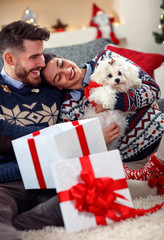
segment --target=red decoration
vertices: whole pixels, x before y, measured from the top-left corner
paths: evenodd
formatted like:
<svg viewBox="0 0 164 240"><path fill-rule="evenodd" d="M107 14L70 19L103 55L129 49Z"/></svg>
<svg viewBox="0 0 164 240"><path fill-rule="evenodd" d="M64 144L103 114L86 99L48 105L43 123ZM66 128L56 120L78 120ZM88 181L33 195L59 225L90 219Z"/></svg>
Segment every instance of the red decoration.
<svg viewBox="0 0 164 240"><path fill-rule="evenodd" d="M65 31L65 30L68 25L67 24L63 24L60 19L57 19L57 24L52 26L53 29L55 29L55 32L60 32Z"/></svg>
<svg viewBox="0 0 164 240"><path fill-rule="evenodd" d="M67 190L59 192L58 193L59 202L62 202L74 200L74 204L76 209L81 212L85 211L94 214L96 221L97 225L107 225L106 217L111 219L115 221L120 221L129 218L133 218L137 216L142 216L146 214L155 212L162 208L164 204L164 202L159 205L158 204L153 207L149 209L135 209L115 202L116 198L121 198L125 199L125 197L115 192L116 190L128 188L127 183L125 178L121 179L117 179L115 180L111 178L107 177L101 178L95 178L94 172L91 163L89 156L88 155L79 158L82 169L81 174L80 172L80 177L83 182L80 181L79 183Z"/></svg>
<svg viewBox="0 0 164 240"><path fill-rule="evenodd" d="M102 85L97 83L93 81L90 81L88 86L86 87L84 91L86 99L88 100L90 99L88 99L90 94L90 90L93 88L101 87ZM94 102L90 102L92 103L92 107L96 106L95 105Z"/></svg>
<svg viewBox="0 0 164 240"><path fill-rule="evenodd" d="M114 18L112 17L113 18L108 17L106 13L99 8L96 4L93 4L93 9L92 18L90 22L90 26L96 27L97 29L97 34L96 38L101 38L103 37L102 33L100 29L101 26L109 26L110 30L110 40L115 44L119 44L119 41L115 35L113 28Z"/></svg>

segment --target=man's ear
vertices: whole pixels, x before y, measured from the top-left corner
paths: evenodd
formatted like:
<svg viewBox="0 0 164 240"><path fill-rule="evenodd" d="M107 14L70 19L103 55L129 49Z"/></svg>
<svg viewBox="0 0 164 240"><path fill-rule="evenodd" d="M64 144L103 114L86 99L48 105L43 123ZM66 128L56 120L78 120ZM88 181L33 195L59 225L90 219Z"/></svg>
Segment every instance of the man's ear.
<svg viewBox="0 0 164 240"><path fill-rule="evenodd" d="M4 55L4 59L7 64L11 66L13 66L15 61L13 60L15 60L15 56L11 53L10 52L6 52Z"/></svg>

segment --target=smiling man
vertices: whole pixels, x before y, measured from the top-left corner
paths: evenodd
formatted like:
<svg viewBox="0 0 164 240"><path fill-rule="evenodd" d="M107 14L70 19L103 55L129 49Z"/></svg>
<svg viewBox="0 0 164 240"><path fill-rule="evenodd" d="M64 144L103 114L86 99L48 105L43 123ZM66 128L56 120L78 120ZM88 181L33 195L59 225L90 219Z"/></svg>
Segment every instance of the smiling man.
<svg viewBox="0 0 164 240"><path fill-rule="evenodd" d="M58 89L43 86L41 81L40 70L45 66L44 51L44 41L49 40L50 32L46 29L35 26L22 21L17 21L3 27L0 32L0 52L4 61L4 66L0 74L0 152L0 235L2 240L20 240L21 237L17 230L32 229L39 229L48 225L63 226L63 222L59 207L58 200L54 189L50 190L25 190L22 182L21 177L15 157L9 150L11 146L11 140L54 124L57 122L59 112L64 96L64 92ZM26 167L28 168L28 163Z"/></svg>

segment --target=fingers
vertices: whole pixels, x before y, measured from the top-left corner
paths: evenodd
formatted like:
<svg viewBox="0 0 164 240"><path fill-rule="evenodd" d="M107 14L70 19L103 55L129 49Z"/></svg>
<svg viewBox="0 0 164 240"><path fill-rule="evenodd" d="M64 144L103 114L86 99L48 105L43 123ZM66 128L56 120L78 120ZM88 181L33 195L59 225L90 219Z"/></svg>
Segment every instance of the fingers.
<svg viewBox="0 0 164 240"><path fill-rule="evenodd" d="M103 131L104 137L106 144L109 144L110 143L120 136L120 130L119 126L118 126L114 123L113 122L110 126Z"/></svg>
<svg viewBox="0 0 164 240"><path fill-rule="evenodd" d="M151 108L157 108L155 109L159 110L159 104L158 106L157 102L153 102L151 105Z"/></svg>

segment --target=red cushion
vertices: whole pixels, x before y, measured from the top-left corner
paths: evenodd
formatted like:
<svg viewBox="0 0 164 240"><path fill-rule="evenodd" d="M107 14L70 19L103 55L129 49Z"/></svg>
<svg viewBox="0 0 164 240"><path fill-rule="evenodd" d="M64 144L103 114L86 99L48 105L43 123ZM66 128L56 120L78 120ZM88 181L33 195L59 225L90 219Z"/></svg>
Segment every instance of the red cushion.
<svg viewBox="0 0 164 240"><path fill-rule="evenodd" d="M118 47L116 47L112 45L107 45L106 48L107 49L114 52L119 54L129 59L138 65L147 73L152 77L153 77L153 73L154 69L158 68L164 61L164 55L152 53L146 53L132 50Z"/></svg>

